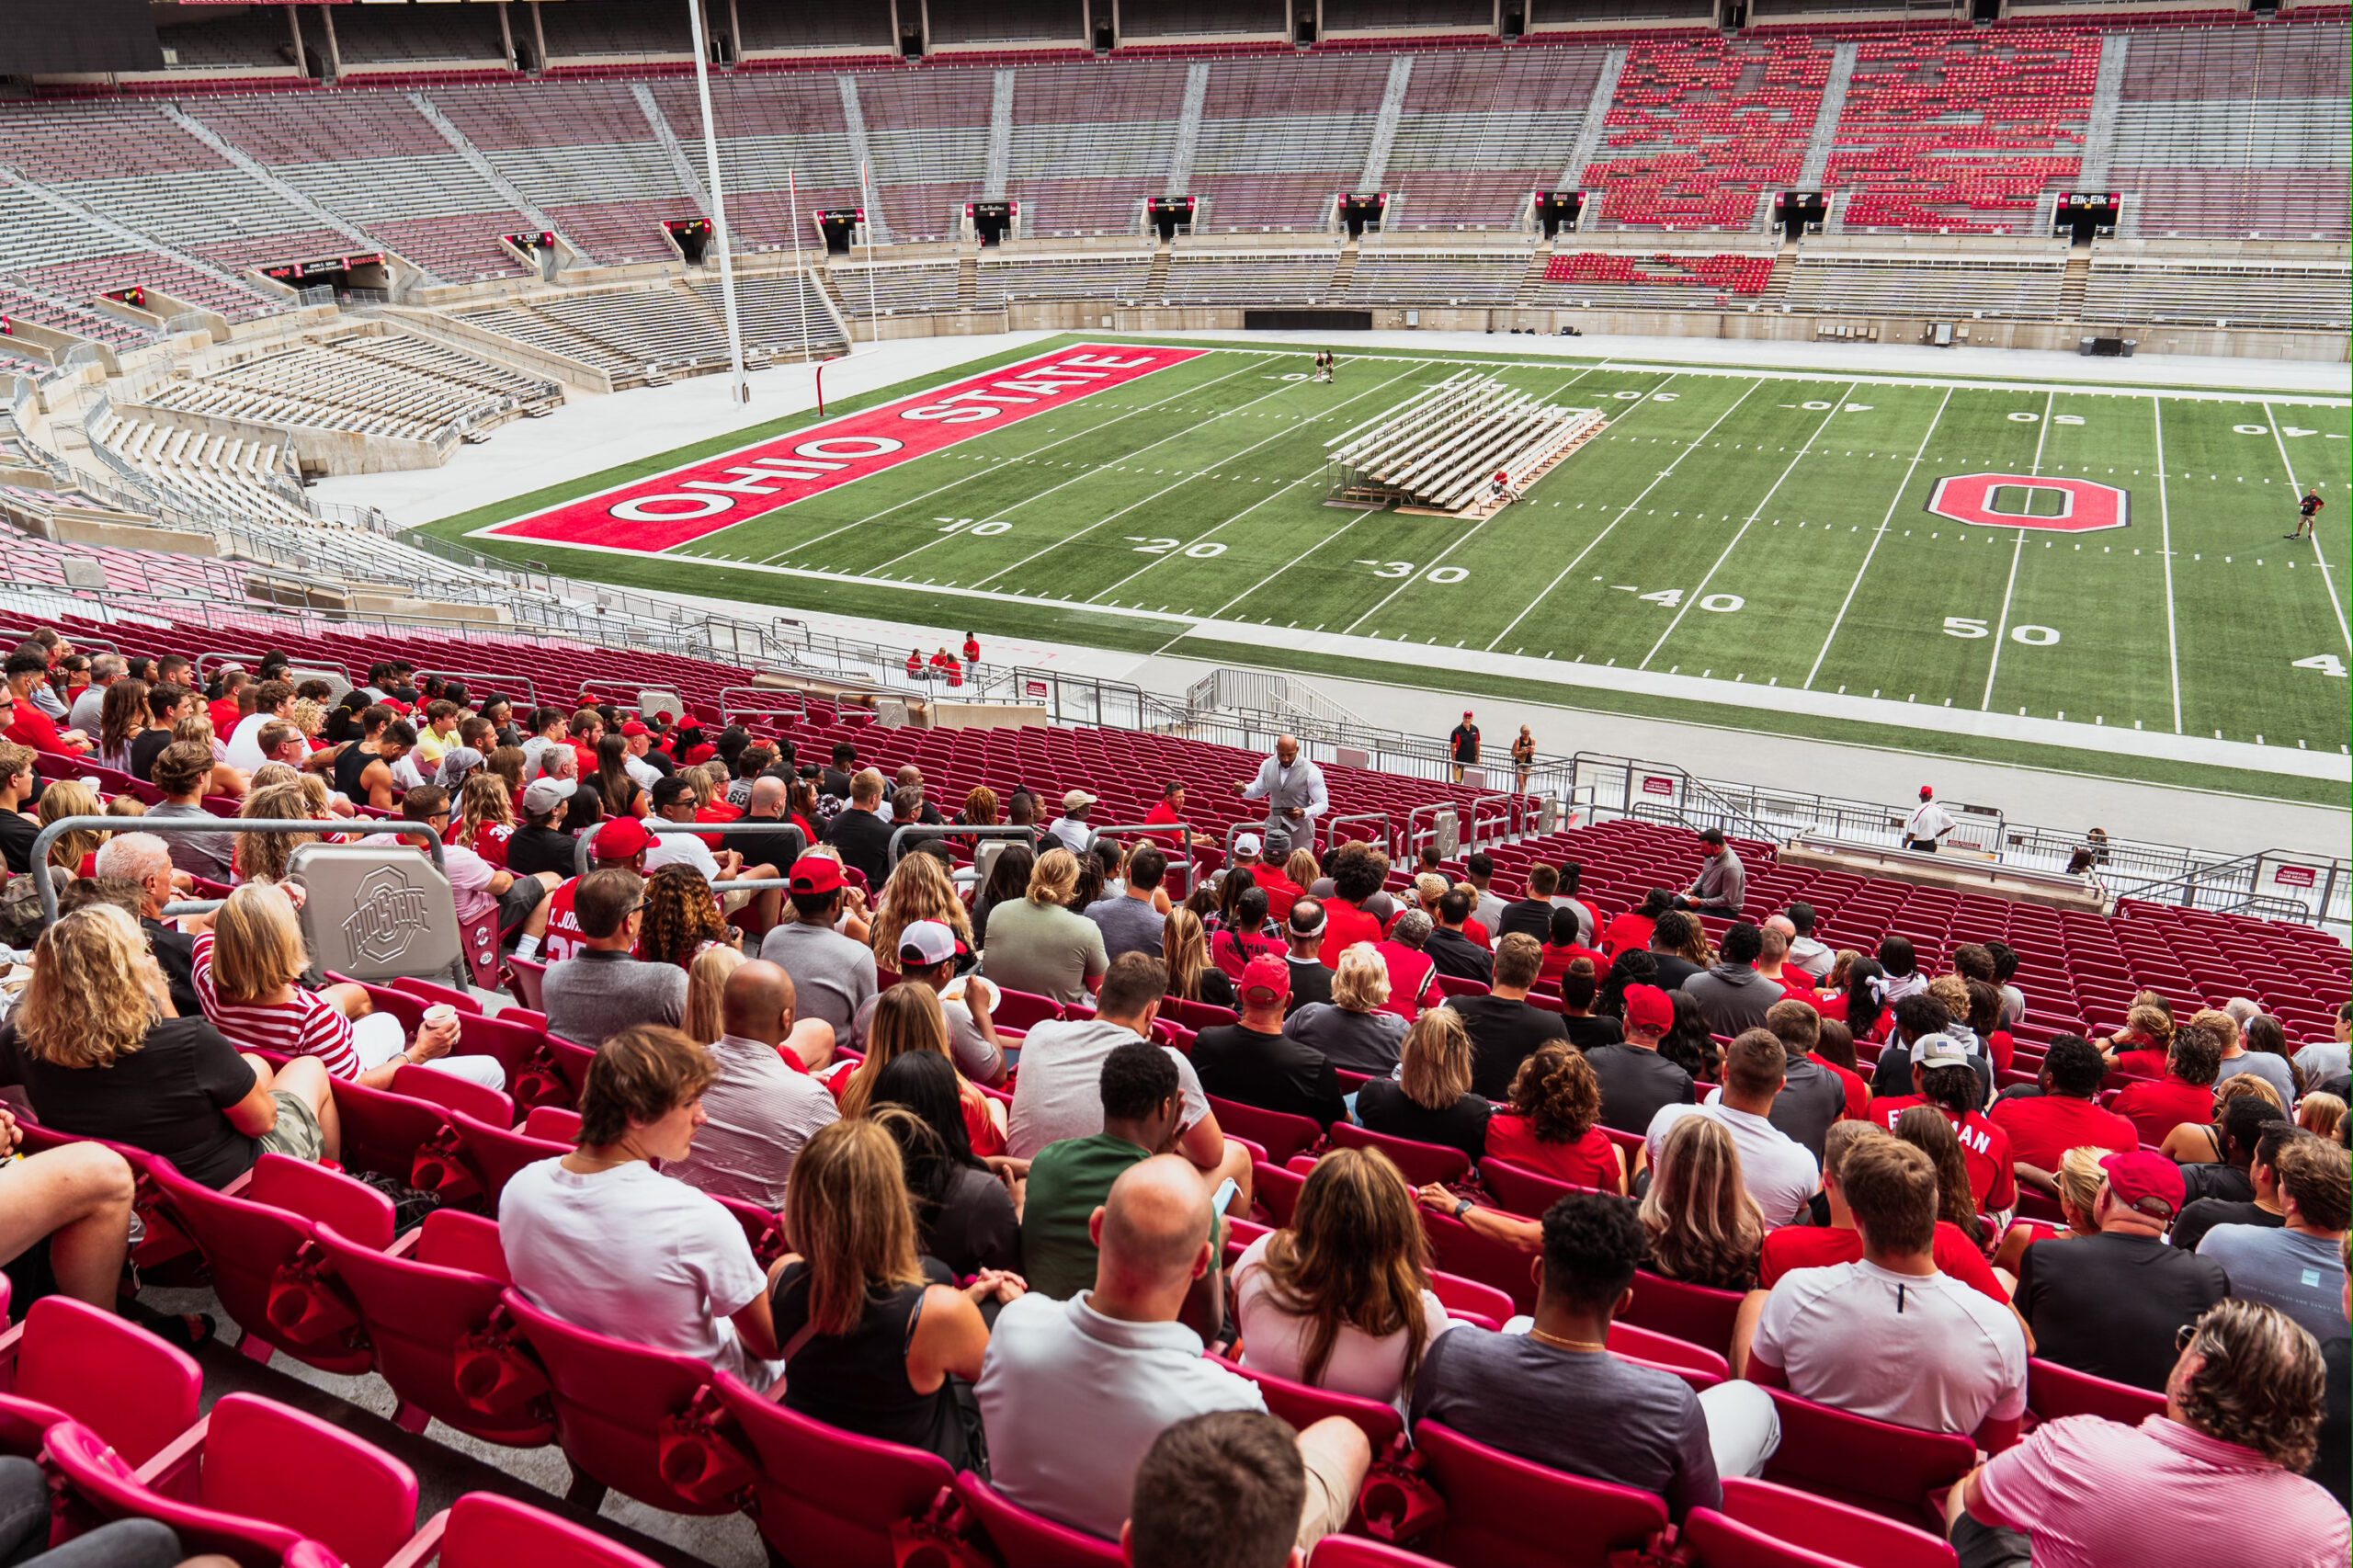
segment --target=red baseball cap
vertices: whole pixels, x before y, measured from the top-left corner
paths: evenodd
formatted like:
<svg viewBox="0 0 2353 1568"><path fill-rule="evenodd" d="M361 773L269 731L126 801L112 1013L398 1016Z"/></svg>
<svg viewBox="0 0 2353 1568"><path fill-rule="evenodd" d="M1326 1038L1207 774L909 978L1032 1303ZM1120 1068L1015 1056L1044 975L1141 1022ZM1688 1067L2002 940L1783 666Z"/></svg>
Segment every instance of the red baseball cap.
<svg viewBox="0 0 2353 1568"><path fill-rule="evenodd" d="M631 720L623 722L620 728L619 733L624 737L634 737L647 735L651 733L643 723L636 720Z"/></svg>
<svg viewBox="0 0 2353 1568"><path fill-rule="evenodd" d="M2186 1199L2186 1184L2178 1165L2167 1156L2143 1151L2108 1154L2099 1163L2119 1202L2150 1219L2169 1220L2179 1212Z"/></svg>
<svg viewBox="0 0 2353 1568"><path fill-rule="evenodd" d="M635 858L652 846L654 836L634 817L616 817L607 821L597 829L593 841L592 853L596 859L608 861L624 861Z"/></svg>
<svg viewBox="0 0 2353 1568"><path fill-rule="evenodd" d="M1653 985L1634 984L1625 987L1625 1021L1628 1026L1648 1033L1663 1035L1673 1027L1674 1011L1671 1000L1664 990Z"/></svg>
<svg viewBox="0 0 2353 1568"><path fill-rule="evenodd" d="M842 865L838 860L826 856L809 854L799 858L791 867L790 874L790 892L797 893L830 893L844 888L845 879Z"/></svg>
<svg viewBox="0 0 2353 1568"><path fill-rule="evenodd" d="M1245 967L1238 989L1245 999L1262 1001L1282 1000L1289 995L1289 964L1287 960L1271 956L1261 956L1251 960Z"/></svg>

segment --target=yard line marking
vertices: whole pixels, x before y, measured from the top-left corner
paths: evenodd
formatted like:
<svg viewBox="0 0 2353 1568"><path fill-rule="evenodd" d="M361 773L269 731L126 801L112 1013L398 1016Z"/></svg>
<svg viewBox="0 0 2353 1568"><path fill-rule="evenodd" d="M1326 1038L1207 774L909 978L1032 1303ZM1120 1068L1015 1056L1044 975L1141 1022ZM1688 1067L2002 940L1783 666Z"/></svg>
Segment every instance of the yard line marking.
<svg viewBox="0 0 2353 1568"><path fill-rule="evenodd" d="M1846 614L1853 602L1880 540L1889 532L1893 514L1904 497L1955 389L1949 385L1914 456L1868 549L1804 683L1804 689L1811 689Z"/></svg>
<svg viewBox="0 0 2353 1568"><path fill-rule="evenodd" d="M1186 541L1186 548L1198 544L1270 501L1313 478L1324 465L1320 465L1306 474L1287 483L1193 539ZM1086 602L1091 604L1166 561L1178 558L1180 551L1152 557L1143 566L1091 595ZM1414 371L1409 369L1335 405L1328 413L1335 412L1364 397L1370 396ZM1319 415L1302 423L1308 424L1318 422L1324 415Z"/></svg>
<svg viewBox="0 0 2353 1568"><path fill-rule="evenodd" d="M1456 550L1476 536L1486 525L1504 512L1500 509L1460 535L1419 571L1409 574L1370 609L1342 629L1344 634L1351 632L1421 577L1422 574L1438 565ZM1677 378L1671 373L1666 380L1658 383L1637 403L1636 408L1651 405L1652 396ZM1563 383L1545 397L1556 396L1588 372L1583 372Z"/></svg>
<svg viewBox="0 0 2353 1568"><path fill-rule="evenodd" d="M1009 463L1029 460L1058 446L1097 434L1130 417L1248 373L1253 367L1245 367L1194 387L1188 387L1096 425L1091 425L1069 437L1063 437L1020 453L994 460L978 472L962 474L942 485L890 506L789 547L765 558L762 563L774 563L786 555L807 550L827 539L878 520L973 480L992 474ZM957 452L958 448L951 446L931 455ZM1111 463L1108 461L1088 472L1098 472ZM1278 362L1274 357L1267 357L1261 362L1268 364ZM746 523L758 519L745 518Z"/></svg>
<svg viewBox="0 0 2353 1568"><path fill-rule="evenodd" d="M1682 456L1694 449L1741 405L1745 399L1765 383L1765 378L1756 378L1711 425L1680 452L1486 646L1491 653L1543 599L1549 596L1585 559L1679 463Z"/></svg>
<svg viewBox="0 0 2353 1568"><path fill-rule="evenodd" d="M1057 550L1136 509L1188 483L1205 471L1195 471L1152 493L1014 562L989 573L974 581L973 587L978 587L995 578L999 577ZM1303 383L1290 383L1287 382L1242 404L1198 423L1151 445L1155 446L1188 434L1232 414L1240 412L1255 403L1295 390ZM1293 433L1302 425L1313 423L1318 416L1311 415L1285 430L1279 430L1234 452L1228 454L1222 461L1230 462L1262 446ZM929 544L941 541L935 540L921 548L929 548ZM1017 506L1036 497L1029 496Z"/></svg>
<svg viewBox="0 0 2353 1568"><path fill-rule="evenodd" d="M2346 612L2337 597L2332 574L2322 551L2315 522L2312 536L2316 562L2320 565L2332 609L2335 613L2349 650L2353 650L2353 629L2348 629ZM2292 490L2300 488L2292 463L2288 455L2268 400L2262 402L2267 422L2270 426Z"/></svg>
<svg viewBox="0 0 2353 1568"><path fill-rule="evenodd" d="M2163 399L2152 399L2155 436L2155 460L2161 526L2161 555L2163 560L2174 729L2177 734L2183 733L2178 661L2178 649L2172 568L2173 553L2170 543L2168 498L2165 484L2165 467L2162 426Z"/></svg>
<svg viewBox="0 0 2353 1568"><path fill-rule="evenodd" d="M1999 619L1995 629L1986 683L1981 704L1981 711L1990 711L1990 704L2004 642L2007 633L2007 619L2014 598L2015 585L2027 531L2022 526L2017 531L2013 555ZM2051 422L2051 414L2055 399L2055 389L2046 395L2046 406L2041 420L2030 476L2039 478L2044 443Z"/></svg>
<svg viewBox="0 0 2353 1568"><path fill-rule="evenodd" d="M1851 398L1859 382L1851 381L1845 393L1841 394L1816 429L1759 501L1698 585L1678 605L1669 625L1637 667L1646 669L1690 608L1704 593L1708 585L1783 483L1805 457L1813 440L1822 438L1829 424Z"/></svg>

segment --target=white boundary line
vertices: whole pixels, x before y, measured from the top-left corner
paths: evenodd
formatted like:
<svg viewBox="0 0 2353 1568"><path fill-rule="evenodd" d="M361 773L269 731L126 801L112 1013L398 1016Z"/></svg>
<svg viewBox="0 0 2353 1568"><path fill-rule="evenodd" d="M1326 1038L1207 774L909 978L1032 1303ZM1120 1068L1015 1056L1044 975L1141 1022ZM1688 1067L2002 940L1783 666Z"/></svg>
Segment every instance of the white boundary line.
<svg viewBox="0 0 2353 1568"><path fill-rule="evenodd" d="M1691 608L1704 593L1705 589L1787 478L1809 453L1813 440L1821 439L1831 421L1835 419L1852 397L1859 383L1851 381L1816 429L1773 483L1700 580L1678 606L1667 628L1637 667L1646 670Z"/></svg>
<svg viewBox="0 0 2353 1568"><path fill-rule="evenodd" d="M2348 629L2346 611L2336 592L2333 575L2323 553L2315 519L2312 536L2316 561L2320 566L2331 608L2335 613L2348 649L2353 651L2353 629ZM2268 426L2271 428L2292 493L2300 488L2293 465L2288 454L2268 399L2262 402Z"/></svg>
<svg viewBox="0 0 2353 1568"><path fill-rule="evenodd" d="M2004 642L2007 635L2007 621L2014 597L2016 581L2028 529L2021 526L2018 530L2000 616L1996 625L1981 711L1989 711ZM2042 456L2055 403L2055 388L2046 393L2046 405L2041 417L2030 477L2039 477Z"/></svg>
<svg viewBox="0 0 2353 1568"><path fill-rule="evenodd" d="M1496 634L1484 650L1490 652L1565 579L1586 558L1677 466L1756 390L1766 383L1763 379L1754 380L1699 437L1692 439L1635 497L1566 564L1557 575Z"/></svg>
<svg viewBox="0 0 2353 1568"><path fill-rule="evenodd" d="M1142 567L1091 595L1086 602L1091 605L1165 562L1179 558L1185 550L1207 540L1213 534L1315 476L1324 468L1321 464L1305 474L1282 485L1192 539L1182 542L1182 548L1156 555ZM1302 426L1316 423L1330 414L1377 392L1413 373L1409 369L1336 404L1329 410L1302 422Z"/></svg>
<svg viewBox="0 0 2353 1568"><path fill-rule="evenodd" d="M1802 688L1811 690L1847 610L1853 602L1881 539L1891 530L1893 516L1904 498L1955 390L1948 386L1881 521L1870 540L1863 559Z"/></svg>
<svg viewBox="0 0 2353 1568"><path fill-rule="evenodd" d="M2174 589L2165 463L2162 425L2162 403L2153 400L2153 416L2155 434L2155 458L2161 527L2161 556L2163 561L2169 668L2174 731L2180 734L2183 731L2177 620Z"/></svg>

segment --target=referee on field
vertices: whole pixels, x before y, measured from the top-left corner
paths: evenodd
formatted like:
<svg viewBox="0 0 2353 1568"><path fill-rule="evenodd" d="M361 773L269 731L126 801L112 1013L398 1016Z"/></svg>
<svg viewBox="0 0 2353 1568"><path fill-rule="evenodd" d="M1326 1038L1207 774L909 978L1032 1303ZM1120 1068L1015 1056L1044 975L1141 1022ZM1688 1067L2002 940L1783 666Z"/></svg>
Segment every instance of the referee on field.
<svg viewBox="0 0 2353 1568"><path fill-rule="evenodd" d="M1939 850L1939 840L1957 827L1957 823L1934 798L1932 787L1924 785L1919 791L1919 803L1904 824L1904 847L1917 852L1934 853Z"/></svg>

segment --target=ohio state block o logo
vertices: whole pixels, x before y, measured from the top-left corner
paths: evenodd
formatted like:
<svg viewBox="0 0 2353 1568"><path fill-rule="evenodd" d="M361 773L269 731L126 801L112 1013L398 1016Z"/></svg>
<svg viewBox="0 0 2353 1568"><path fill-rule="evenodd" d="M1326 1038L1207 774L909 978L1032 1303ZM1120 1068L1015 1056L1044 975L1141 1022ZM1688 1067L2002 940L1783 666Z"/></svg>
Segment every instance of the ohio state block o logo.
<svg viewBox="0 0 2353 1568"><path fill-rule="evenodd" d="M2078 533L2129 527L2129 493L2117 486L2082 479L1991 472L1943 477L1937 484L1925 508L1929 514L1967 525Z"/></svg>

